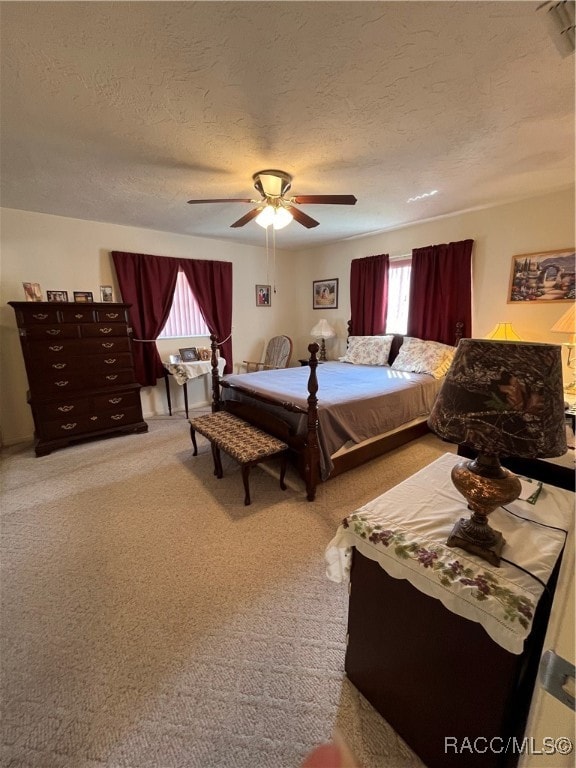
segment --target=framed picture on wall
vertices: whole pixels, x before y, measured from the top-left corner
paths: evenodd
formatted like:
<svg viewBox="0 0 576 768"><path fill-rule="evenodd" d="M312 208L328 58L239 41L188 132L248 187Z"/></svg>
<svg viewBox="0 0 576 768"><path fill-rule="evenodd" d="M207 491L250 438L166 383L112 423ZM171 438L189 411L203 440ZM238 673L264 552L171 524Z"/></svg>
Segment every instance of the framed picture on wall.
<svg viewBox="0 0 576 768"><path fill-rule="evenodd" d="M516 255L512 257L512 262L508 295L507 303L530 302L546 303L575 301L575 274L576 260L575 247L555 250Z"/></svg>
<svg viewBox="0 0 576 768"><path fill-rule="evenodd" d="M256 302L256 306L265 307L271 307L271 285L256 285L255 288Z"/></svg>
<svg viewBox="0 0 576 768"><path fill-rule="evenodd" d="M329 309L338 307L338 278L313 281L313 309Z"/></svg>

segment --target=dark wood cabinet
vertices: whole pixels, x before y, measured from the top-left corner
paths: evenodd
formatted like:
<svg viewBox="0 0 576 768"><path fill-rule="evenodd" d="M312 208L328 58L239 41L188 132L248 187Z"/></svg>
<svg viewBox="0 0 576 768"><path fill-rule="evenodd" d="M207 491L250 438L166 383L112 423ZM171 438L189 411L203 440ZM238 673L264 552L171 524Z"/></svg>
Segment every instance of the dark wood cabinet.
<svg viewBox="0 0 576 768"><path fill-rule="evenodd" d="M9 302L15 311L29 384L28 400L34 419L37 456L45 455L56 449L87 438L104 437L119 433L147 431L148 427L143 419L140 398L140 386L135 379L131 346L128 305L120 303L60 304L40 302Z"/></svg>

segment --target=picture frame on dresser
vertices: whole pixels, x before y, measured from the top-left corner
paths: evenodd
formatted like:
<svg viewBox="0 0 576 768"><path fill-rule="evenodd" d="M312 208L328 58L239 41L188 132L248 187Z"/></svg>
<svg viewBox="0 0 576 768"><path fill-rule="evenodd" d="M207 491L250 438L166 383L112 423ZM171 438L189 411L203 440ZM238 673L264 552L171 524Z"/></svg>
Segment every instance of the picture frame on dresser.
<svg viewBox="0 0 576 768"><path fill-rule="evenodd" d="M22 282L23 287L26 301L31 302L38 302L42 301L42 295L41 288L39 283L29 282Z"/></svg>
<svg viewBox="0 0 576 768"><path fill-rule="evenodd" d="M68 292L63 290L47 290L47 302L60 303L68 302Z"/></svg>
<svg viewBox="0 0 576 768"><path fill-rule="evenodd" d="M180 356L182 362L195 362L199 360L198 348L194 347L189 348L183 348L179 349Z"/></svg>
<svg viewBox="0 0 576 768"><path fill-rule="evenodd" d="M77 303L88 303L93 302L93 293L86 291L73 291L74 301Z"/></svg>

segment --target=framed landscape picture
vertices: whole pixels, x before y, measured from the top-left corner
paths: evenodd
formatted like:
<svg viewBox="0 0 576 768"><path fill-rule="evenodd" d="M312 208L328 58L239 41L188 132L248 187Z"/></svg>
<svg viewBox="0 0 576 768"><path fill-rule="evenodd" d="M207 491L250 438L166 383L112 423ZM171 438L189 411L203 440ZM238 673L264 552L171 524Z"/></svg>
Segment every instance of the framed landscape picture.
<svg viewBox="0 0 576 768"><path fill-rule="evenodd" d="M513 256L511 270L509 289L507 299L507 303L530 302L546 303L575 301L575 276L576 258L574 247L557 250L524 254Z"/></svg>
<svg viewBox="0 0 576 768"><path fill-rule="evenodd" d="M338 307L338 278L313 281L313 309L329 309Z"/></svg>
<svg viewBox="0 0 576 768"><path fill-rule="evenodd" d="M74 291L73 293L74 297L74 301L78 303L86 303L93 302L93 293L85 291Z"/></svg>

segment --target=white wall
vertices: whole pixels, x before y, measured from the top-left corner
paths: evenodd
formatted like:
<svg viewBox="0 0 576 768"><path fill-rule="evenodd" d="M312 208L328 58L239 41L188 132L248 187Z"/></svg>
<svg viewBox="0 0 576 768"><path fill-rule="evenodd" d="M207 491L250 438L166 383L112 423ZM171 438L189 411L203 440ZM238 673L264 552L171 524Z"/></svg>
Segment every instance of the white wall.
<svg viewBox="0 0 576 768"><path fill-rule="evenodd" d="M116 250L186 258L219 260L233 262L233 340L235 361L260 360L266 339L278 333L290 334L298 313L294 313L296 284L290 266L290 260L277 253L276 266L277 293L273 295L271 308L256 307L255 284L267 284L266 249L161 232L1 208L0 217L2 245L2 279L0 289L0 421L4 445L33 438L33 421L26 400L27 382L13 310L6 302L24 300L22 281L40 282L44 298L47 290L68 290L70 300L74 291L93 291L95 301L99 299L99 285L113 284L115 300L120 298L109 251ZM168 413L164 384L159 380L159 386L142 389L142 403L145 416ZM188 383L190 405L207 401L209 376ZM178 352L179 346L209 346L209 339L195 339L159 342L160 355ZM170 380L173 409L183 409L183 390Z"/></svg>
<svg viewBox="0 0 576 768"><path fill-rule="evenodd" d="M109 251L120 250L178 257L232 261L234 277L233 336L235 361L260 358L266 339L278 333L288 333L295 341L294 358L305 357L311 329L322 316L335 326L339 339L327 341L328 358L343 353L350 313L349 292L350 260L380 253L395 255L410 253L412 248L470 238L475 241L473 256L473 336L485 336L497 322L510 321L523 339L561 343L569 336L550 332L550 328L569 306L565 303L541 304L506 304L512 255L570 247L575 245L574 194L573 188L548 195L438 219L306 251L277 253L276 268L277 293L273 295L271 308L255 307L254 286L266 282L266 249L186 236L0 208L2 248L2 282L0 290L0 366L0 421L5 445L32 438L33 425L26 399L26 379L12 308L5 305L8 300L23 300L22 281L39 282L43 290L89 290L98 298L100 284L112 284L118 296ZM339 278L339 304L336 310L312 310L312 280ZM156 387L143 390L143 408L146 416L167 413L163 381ZM204 379L188 384L191 404L202 402L208 396ZM177 351L178 346L207 345L207 340L190 340L186 343L162 342L159 349L166 354ZM182 391L171 382L176 408L183 409Z"/></svg>
<svg viewBox="0 0 576 768"><path fill-rule="evenodd" d="M313 280L338 277L340 290L338 310L311 310L311 298L301 317L298 340L303 344L311 327L323 316L335 325L339 335L338 345L332 340L326 343L333 355L344 349L350 310L349 283L351 259L386 253L392 256L411 253L413 248L470 238L474 240L473 257L473 336L484 337L499 322L511 322L523 340L541 341L559 344L568 340L568 335L549 332L550 328L568 308L568 303L506 303L513 255L574 247L575 233L574 189L570 188L553 194L423 222L371 236L354 239L312 250L302 262L302 274L307 276L310 287Z"/></svg>

